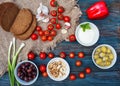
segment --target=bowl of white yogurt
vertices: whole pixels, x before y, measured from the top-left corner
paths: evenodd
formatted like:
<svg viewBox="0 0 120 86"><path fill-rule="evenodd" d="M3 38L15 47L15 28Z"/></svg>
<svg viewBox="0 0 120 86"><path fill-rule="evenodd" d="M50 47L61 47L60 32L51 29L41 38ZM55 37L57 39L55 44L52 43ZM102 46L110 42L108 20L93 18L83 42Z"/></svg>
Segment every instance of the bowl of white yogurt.
<svg viewBox="0 0 120 86"><path fill-rule="evenodd" d="M81 45L86 46L93 46L98 40L100 35L99 32L98 27L94 24L90 22L84 22L80 24L79 24L76 29L75 34L77 40ZM83 27L82 28L82 26L83 26ZM86 28L88 29L85 29Z"/></svg>

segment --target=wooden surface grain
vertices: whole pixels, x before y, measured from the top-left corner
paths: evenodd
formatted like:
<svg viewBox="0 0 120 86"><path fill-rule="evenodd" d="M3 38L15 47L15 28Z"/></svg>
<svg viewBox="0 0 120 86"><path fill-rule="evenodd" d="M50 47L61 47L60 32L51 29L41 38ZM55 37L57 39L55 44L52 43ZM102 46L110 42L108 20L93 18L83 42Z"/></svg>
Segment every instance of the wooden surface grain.
<svg viewBox="0 0 120 86"><path fill-rule="evenodd" d="M120 86L120 43L119 45L120 41L120 0L105 0L107 3L109 7L110 13L110 15L106 18L102 20L93 20L95 21L88 20L86 15L85 12L86 9L95 2L99 0L78 0L78 4L79 4L83 13L82 17L80 18L80 22L82 22L89 21L94 23L99 27L100 33L100 38L99 40L94 46L90 47L84 47L79 44L77 43L79 42L71 43L67 42L63 42L57 45L57 46L53 52L54 52L57 57L59 54L59 52L64 51L68 54L69 52L74 51L77 55L77 52L81 51L85 52L85 57L84 59L80 59L78 60L82 60L83 64L82 67L75 67L75 61L78 59L76 55L75 59L71 59L67 57L66 59L70 65L71 69L71 73L78 75L79 72L84 70L84 68L89 66L90 67L92 68L92 72L89 76L88 74L85 79L80 79L78 78L74 81L70 81L69 78L61 82L56 82L52 80L49 78L43 78L40 73L40 75L37 81L32 85L30 86ZM108 44L114 47L117 52L118 57L117 60L116 64L111 68L110 69L104 70L98 68L93 64L91 55L93 50L96 46L100 45L101 44ZM3 77L0 78L0 86L10 86L9 84L9 80L7 72ZM47 63L50 59L47 58L47 59L43 61L38 58L40 57L37 57L34 61L37 65L44 64L42 63L47 64Z"/></svg>

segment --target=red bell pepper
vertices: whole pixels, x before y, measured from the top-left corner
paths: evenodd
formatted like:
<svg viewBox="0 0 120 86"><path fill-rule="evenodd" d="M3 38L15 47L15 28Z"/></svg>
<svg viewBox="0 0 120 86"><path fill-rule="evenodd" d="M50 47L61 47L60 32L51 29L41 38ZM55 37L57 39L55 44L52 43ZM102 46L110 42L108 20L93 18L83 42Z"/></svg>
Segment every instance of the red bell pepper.
<svg viewBox="0 0 120 86"><path fill-rule="evenodd" d="M94 20L102 19L108 16L109 14L109 12L106 4L105 1L101 0L103 1L99 1L95 3L86 10L87 15L89 19Z"/></svg>

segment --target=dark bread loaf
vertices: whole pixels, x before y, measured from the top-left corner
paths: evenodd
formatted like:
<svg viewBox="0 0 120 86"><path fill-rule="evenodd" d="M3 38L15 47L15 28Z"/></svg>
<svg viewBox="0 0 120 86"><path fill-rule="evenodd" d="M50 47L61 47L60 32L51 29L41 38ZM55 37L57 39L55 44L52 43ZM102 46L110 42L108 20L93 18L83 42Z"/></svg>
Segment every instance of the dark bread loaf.
<svg viewBox="0 0 120 86"><path fill-rule="evenodd" d="M35 30L37 22L36 18L37 17L33 16L33 21L30 27L29 28L24 34L20 35L15 35L15 37L21 40L24 40L28 39Z"/></svg>
<svg viewBox="0 0 120 86"><path fill-rule="evenodd" d="M19 11L19 9L15 4L10 2L5 2L7 3L2 3L0 6L0 24L3 29L8 32L9 32L12 25Z"/></svg>
<svg viewBox="0 0 120 86"><path fill-rule="evenodd" d="M31 10L25 9L21 9L18 14L11 28L10 29L11 32L16 35L20 35L24 33L28 30L32 23L32 19L33 15L32 14L30 11Z"/></svg>

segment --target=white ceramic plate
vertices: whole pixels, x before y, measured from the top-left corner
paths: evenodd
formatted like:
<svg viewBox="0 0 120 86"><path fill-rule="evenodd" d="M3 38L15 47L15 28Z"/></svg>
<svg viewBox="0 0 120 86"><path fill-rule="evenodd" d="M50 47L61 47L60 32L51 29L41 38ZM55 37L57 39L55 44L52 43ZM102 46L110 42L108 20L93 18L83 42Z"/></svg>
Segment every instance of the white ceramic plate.
<svg viewBox="0 0 120 86"><path fill-rule="evenodd" d="M113 67L116 62L117 58L117 55L115 49L111 46L107 44L103 44L98 46L94 49L94 50L92 54L92 59L94 64L98 67L102 69L108 69L112 67ZM110 66L102 67L97 64L96 63L94 59L94 54L97 48L102 47L102 46L106 46L106 47L110 48L114 56L114 58Z"/></svg>
<svg viewBox="0 0 120 86"><path fill-rule="evenodd" d="M96 25L90 22L82 22L84 23L79 24L76 29L75 34L77 40L81 45L86 46L92 46L93 45L98 41L99 37L99 31ZM84 33L82 30L82 28L80 28L80 25L83 24L87 24L85 23L89 23L91 28L91 30L86 30ZM84 34L85 32L89 34L85 35L87 36L84 36L84 39L90 38L88 39L91 41L87 42L89 41L86 42L82 40L81 39L79 35L82 35L79 33L83 33ZM90 35L89 33L90 32ZM92 33L91 34L91 32L92 32ZM92 34L93 33L95 34ZM88 31L89 31L89 32L88 32Z"/></svg>
<svg viewBox="0 0 120 86"><path fill-rule="evenodd" d="M48 75L52 80L57 81L62 81L66 79L69 75L70 71L70 67L66 60L62 59L62 58L57 57L52 59L48 62L47 67L47 71ZM51 74L48 67L50 63L55 62L56 61L63 61L61 62L65 63L66 67L66 75L65 75L62 77L54 78Z"/></svg>

